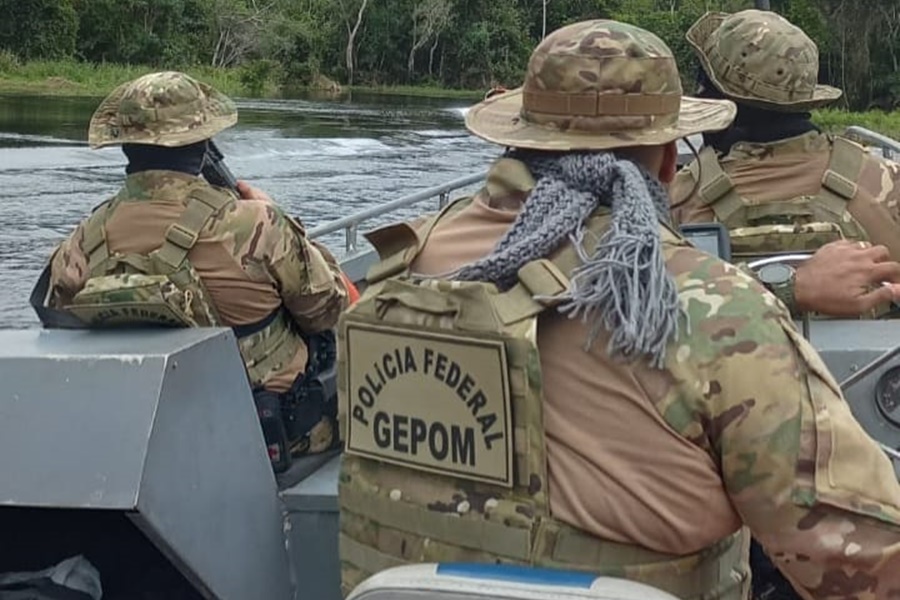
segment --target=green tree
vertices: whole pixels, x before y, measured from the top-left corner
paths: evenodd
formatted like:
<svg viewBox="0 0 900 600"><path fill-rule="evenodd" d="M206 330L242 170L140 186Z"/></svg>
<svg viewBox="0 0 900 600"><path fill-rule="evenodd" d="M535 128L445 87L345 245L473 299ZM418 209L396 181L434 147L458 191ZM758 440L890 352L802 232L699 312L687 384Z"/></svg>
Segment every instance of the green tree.
<svg viewBox="0 0 900 600"><path fill-rule="evenodd" d="M0 13L3 17L0 21L0 47L9 51L26 60L69 57L74 53L78 23L76 14L71 0L0 0Z"/></svg>

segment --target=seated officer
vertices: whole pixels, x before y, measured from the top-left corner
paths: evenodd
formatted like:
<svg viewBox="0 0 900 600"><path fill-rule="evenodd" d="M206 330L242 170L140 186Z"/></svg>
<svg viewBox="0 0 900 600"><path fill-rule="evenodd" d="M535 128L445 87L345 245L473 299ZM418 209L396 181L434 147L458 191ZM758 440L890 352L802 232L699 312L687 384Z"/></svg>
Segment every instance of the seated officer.
<svg viewBox="0 0 900 600"><path fill-rule="evenodd" d="M749 593L745 529L750 529L806 598L864 597L886 599L900 591L900 490L890 460L855 421L829 372L775 297L735 267L690 246L667 226L669 203L663 184L675 177L678 137L725 128L735 115L730 101L684 98L673 53L658 37L635 26L598 19L569 25L549 34L532 53L523 87L484 100L469 111L465 122L472 133L509 149L490 169L486 185L473 197L457 201L418 228L398 223L369 234L382 259L369 273L370 285L339 325L339 394L345 446L339 480L341 581L345 593L368 575L391 565L436 561L497 562L567 568L639 580L686 600L704 598L746 599Z"/></svg>
<svg viewBox="0 0 900 600"><path fill-rule="evenodd" d="M264 398L287 405L302 404L304 408L287 412L286 433L294 453L317 452L332 446L335 428L327 407L302 402L304 387L329 351L326 337L312 335L333 328L348 299L337 262L324 247L307 239L303 227L270 200L240 199L234 192L208 184L200 175L207 158L207 141L215 134L235 124L238 115L232 100L208 86L178 72L152 73L117 87L101 104L90 122L89 139L92 148L121 144L128 161L124 185L115 196L99 205L54 252L50 261L48 306L74 314L90 327L151 324L183 326L231 326L235 331L251 384L259 402ZM286 446L273 447L267 438L272 461L284 464ZM320 351L311 352L308 341L316 339Z"/></svg>
<svg viewBox="0 0 900 600"><path fill-rule="evenodd" d="M686 37L699 58L698 95L705 98L733 100L739 108L734 122L723 131L704 133L704 147L698 158L678 174L670 188L674 221L680 223L720 221L730 229L734 262L782 253L822 251L795 270L773 269L777 279L761 278L795 312L812 311L834 316L857 316L900 296L900 286L881 287L881 281L900 282L900 184L900 165L869 154L864 148L842 137L823 134L810 120L810 110L836 101L842 91L816 83L819 71L818 48L803 31L772 11L746 10L734 14L708 13L690 28Z"/></svg>

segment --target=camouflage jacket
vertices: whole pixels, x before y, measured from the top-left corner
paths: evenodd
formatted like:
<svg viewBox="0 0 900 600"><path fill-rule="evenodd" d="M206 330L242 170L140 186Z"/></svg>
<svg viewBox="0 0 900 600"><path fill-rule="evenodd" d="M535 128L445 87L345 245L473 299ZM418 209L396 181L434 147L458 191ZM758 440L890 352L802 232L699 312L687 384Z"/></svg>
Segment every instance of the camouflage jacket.
<svg viewBox="0 0 900 600"><path fill-rule="evenodd" d="M737 193L750 203L787 201L794 198L813 196L819 192L824 174L828 166L833 140L829 135L812 132L771 143L739 143L734 145L728 155L719 157L721 168L731 179ZM888 248L894 260L900 259L900 165L892 161L866 154L855 184L855 194L847 203L841 225L846 231L864 231L862 236L850 239L867 239L874 244L883 244ZM696 160L679 172L669 188L673 219L676 224L717 221L712 208L701 200L697 191L698 164ZM811 241L821 236L816 248L835 238L832 232L804 232L805 238ZM777 244L787 241L783 235L773 237L769 244ZM782 251L801 251L793 247L780 247ZM800 238L790 238L791 243L800 243Z"/></svg>
<svg viewBox="0 0 900 600"><path fill-rule="evenodd" d="M231 326L257 323L283 305L303 331L316 332L333 327L346 304L346 292L337 262L325 247L307 239L301 225L271 202L236 199L209 221L188 256L204 283L224 324ZM196 185L208 186L202 179L173 171L146 171L128 176L117 197L119 202L106 224L107 242L111 252L146 254L159 247L168 227L184 209L190 191ZM61 243L51 258L51 305L60 309L83 287L90 275L83 246L84 224L97 216L96 211ZM276 391L287 388L305 364L305 351L285 372L276 374L268 387Z"/></svg>
<svg viewBox="0 0 900 600"><path fill-rule="evenodd" d="M839 387L816 352L797 330L787 310L774 296L736 267L678 241L664 242L666 266L675 280L681 304L690 321L690 328L682 326L680 338L670 343L663 372L639 363L621 369L632 369L642 393L674 431L690 443L704 450L718 467L722 487L739 517L803 596L816 599L837 598L879 599L896 598L900 592L900 488L889 459L852 416ZM532 189L534 181L506 183L504 177L489 177L489 182L503 182L502 189L488 185L486 192L490 197L513 196ZM595 342L590 359L599 360L605 346L603 338ZM653 459L635 467L652 478ZM582 335L573 335L572 351L582 352ZM648 457L655 455L651 440L644 442ZM564 406L572 406L578 397L567 397ZM482 245L488 252L494 241L486 240ZM443 249L434 244L433 251L440 255ZM542 369L547 366L542 349ZM442 270L453 266L441 263Z"/></svg>
<svg viewBox="0 0 900 600"><path fill-rule="evenodd" d="M720 157L720 163L724 171L732 177L740 194L751 199L759 198L766 200L785 198L817 192L826 166L832 143L830 135L810 132L799 136L771 143L736 143L727 155ZM887 210L894 222L900 223L900 164L871 155L864 165L857 184L868 196ZM696 193L696 182L692 172L693 163L681 170L669 187L673 220L678 224L685 223L708 222L715 219L712 209L700 203ZM856 208L851 204L849 209L852 214ZM900 235L900 224L896 232Z"/></svg>
<svg viewBox="0 0 900 600"><path fill-rule="evenodd" d="M706 449L720 466L723 484L741 519L802 596L813 598L893 598L900 594L900 488L889 459L854 419L835 381L816 352L799 333L784 306L756 282L735 267L691 249L678 248L668 253L667 264L679 287L681 301L691 320L692 332L674 344L667 366L670 388L657 406L668 422L688 440Z"/></svg>

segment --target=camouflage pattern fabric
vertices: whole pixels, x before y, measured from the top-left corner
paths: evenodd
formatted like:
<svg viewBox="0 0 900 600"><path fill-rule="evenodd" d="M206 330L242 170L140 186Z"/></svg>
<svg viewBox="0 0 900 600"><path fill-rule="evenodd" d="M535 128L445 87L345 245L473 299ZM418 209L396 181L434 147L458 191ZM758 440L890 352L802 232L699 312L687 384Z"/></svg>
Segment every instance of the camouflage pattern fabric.
<svg viewBox="0 0 900 600"><path fill-rule="evenodd" d="M311 333L333 327L346 304L346 291L340 279L340 270L336 260L324 247L308 240L301 225L284 213L277 205L264 201L234 200L217 217L210 220L202 230L197 245L188 255L201 280L215 274L217 286L205 282L225 325L244 324L232 321L239 302L229 296L248 288L278 294L291 319L291 326ZM112 201L117 204L108 220L108 229L115 233L141 229L140 210L152 211L153 204L174 204L174 214L183 209L190 194L197 186L210 187L201 178L170 171L147 171L128 176L122 189ZM71 304L74 296L83 289L91 274L84 248L85 227L93 225L104 211L96 209L55 251L51 260L50 305L59 309ZM305 360L297 364L293 353L251 378L253 385L269 385L273 379L279 379L278 391L285 391L305 365ZM198 248L218 247L216 262L197 263L195 259ZM305 346L297 333L291 333L298 352L305 354ZM242 346L245 362L256 364L261 357L247 355L246 340ZM116 210L128 210L129 219L116 219ZM230 278L233 287L226 287ZM267 337L264 332L256 337Z"/></svg>
<svg viewBox="0 0 900 600"><path fill-rule="evenodd" d="M693 327L670 347L661 381L665 391L653 404L673 430L706 451L721 470L722 484L745 524L804 598L834 598L889 599L900 593L900 491L890 461L854 419L836 383L817 354L796 329L786 308L759 284L732 265L701 252L664 230L665 263L677 282L680 302ZM625 546L602 553L587 552L592 538L569 527L553 533L549 539L566 539L577 552L551 555L559 549L539 542L527 558L512 559L501 547L463 541L462 534L474 530L465 520L494 523L507 495L491 486L465 484L395 466L345 457L340 482L345 555L345 585L366 576L353 561L359 548L346 538L377 548L384 566L421 561L497 561L571 568L649 582L684 598L695 597L676 586L676 575L665 570L671 563L658 556L654 569L638 564L640 553ZM537 478L528 489L536 497L518 496L500 522L509 527L526 528L532 511L515 508L542 498L544 487ZM676 573L690 573L700 558L685 556ZM423 523L440 522L443 515L447 525L431 528L453 538L423 532ZM540 541L547 530L535 526L529 539ZM378 292L372 290L360 300L363 311ZM538 387L539 370L527 379ZM490 529L495 540L504 539L499 530ZM460 284L442 284L455 291Z"/></svg>
<svg viewBox="0 0 900 600"><path fill-rule="evenodd" d="M692 249L678 248L669 254L668 266L679 283L682 302L696 328L673 347L673 359L668 366L672 388L658 408L672 426L689 440L707 449L721 467L723 482L743 520L782 572L806 598L891 598L900 592L900 490L890 461L854 419L835 381L817 354L796 329L785 307L759 284L733 266Z"/></svg>
<svg viewBox="0 0 900 600"><path fill-rule="evenodd" d="M784 208L782 218L790 221L758 228L742 227L739 233L762 254L774 254L795 251L813 251L827 243L841 238L863 240L887 246L894 260L900 260L900 164L869 154L860 146L861 167L851 183L855 184L855 195L847 201L845 213L832 223L804 224L801 218L789 215L791 207ZM779 201L789 202L801 189L812 195L819 189L834 141L830 135L810 132L799 136L770 143L739 142L733 146L728 154L718 158L722 170L734 179L735 191L753 204L770 204L777 213ZM696 159L680 171L669 187L673 222L677 224L717 221L716 215L712 207L704 203L698 192L701 180L706 181L699 163Z"/></svg>
<svg viewBox="0 0 900 600"><path fill-rule="evenodd" d="M747 591L748 576L744 538L740 530L695 553L677 556L595 538L553 517L549 512L545 437L543 422L541 365L535 344L536 316L548 306L537 305L520 287L500 295L493 284L398 277L372 282L358 302L343 315L339 329L339 391L343 437L361 405L352 386L349 366L361 360L349 334L353 326L383 327L396 333L398 326L420 333L451 333L470 342L502 339L506 345L511 382L515 484L510 490L490 483L468 481L449 472L436 474L417 471L360 455L348 447L342 457L340 480L342 588L345 594L380 569L412 562L476 561L556 567L632 579L666 590L684 600L744 599ZM378 396L381 403L386 397L405 414L414 414L424 400L419 396L400 398L387 383ZM610 224L609 212L601 209L586 226L596 240ZM564 246L550 258L561 272L577 260L574 249ZM383 234L376 237L408 262L414 258L417 243L403 249ZM538 295L551 290L540 290L542 278L529 279L524 273L539 263L533 262L521 270L523 280ZM463 208L470 200L465 198L447 207L438 220ZM661 233L668 244L686 245L667 229ZM458 306L458 314L438 310L443 304ZM432 222L417 232L424 244ZM504 373L496 373L493 378L504 379ZM504 159L504 167L516 161Z"/></svg>
<svg viewBox="0 0 900 600"><path fill-rule="evenodd" d="M237 110L232 100L211 87L183 73L171 71L152 73L120 85L103 101L93 115L89 127L89 143L92 148L129 143L136 143L175 147L202 141L235 124L237 120Z"/></svg>
<svg viewBox="0 0 900 600"><path fill-rule="evenodd" d="M664 255L687 320L678 339L670 342L662 374L652 375L647 363L624 365L673 432L706 453L721 474L721 484L739 517L805 598L885 599L900 596L900 489L889 459L856 422L820 357L797 330L786 308L760 285L737 268L700 251L663 229ZM710 103L705 118L691 119L685 105L672 100L680 91L672 81L645 94L644 82L669 82L668 73L677 72L669 50L650 33L608 20L571 25L549 35L533 54L525 87L487 99L468 112L467 124L476 135L507 146L554 150L595 149L666 143L688 133L725 127L733 116L733 106ZM558 541L571 540L566 556L586 570L622 575L644 581L659 575L664 590L669 562L661 559L662 573L635 557L632 545L598 554L581 550L603 540L578 538L575 532L544 531L541 516L528 508L541 508L549 491L543 478L517 479L515 491L457 484L459 480L372 461L346 460L340 479L342 560L371 572L403 562L461 560L553 565ZM722 586L674 593L685 598L748 597L745 575L724 558L707 562ZM376 315L395 312L397 302L375 302L378 290L370 288L346 318L368 309ZM690 557L667 581L677 587L699 567L696 559ZM515 448L519 453L535 443L536 421L530 418ZM517 376L521 392L542 394L540 379ZM431 311L429 327L446 328L447 312ZM635 466L644 474L652 471L653 460ZM344 584L360 574L345 567ZM470 314L487 320L496 316L487 310ZM386 272L403 266L384 262L378 267ZM423 400L417 395L404 400L412 404ZM463 283L450 283L452 290L462 290ZM746 564L746 548L739 559Z"/></svg>
<svg viewBox="0 0 900 600"><path fill-rule="evenodd" d="M757 10L746 10L731 15L724 13L708 13L699 19L686 34L687 40L693 47L706 73L721 92L730 98L770 109L797 111L803 112L836 101L842 94L841 90L825 85L817 84L819 69L818 47L802 30L777 13Z"/></svg>
<svg viewBox="0 0 900 600"><path fill-rule="evenodd" d="M667 45L654 34L634 26L610 20L593 20L570 25L550 33L532 53L523 87L491 96L470 109L466 116L466 125L472 133L489 141L511 147L553 150L599 150L631 145L663 144L695 133L725 129L734 118L735 107L728 101L684 97L675 59Z"/></svg>

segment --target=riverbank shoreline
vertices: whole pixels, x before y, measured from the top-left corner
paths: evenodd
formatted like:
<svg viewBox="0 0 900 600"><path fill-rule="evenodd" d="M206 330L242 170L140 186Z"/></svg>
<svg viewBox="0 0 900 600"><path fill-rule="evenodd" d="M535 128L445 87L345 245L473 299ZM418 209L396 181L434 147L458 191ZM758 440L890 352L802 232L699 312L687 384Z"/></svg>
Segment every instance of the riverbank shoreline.
<svg viewBox="0 0 900 600"><path fill-rule="evenodd" d="M82 63L71 61L50 61L15 64L4 64L0 60L0 95L28 95L50 97L85 97L102 98L117 85L151 71L150 67L124 65ZM344 99L351 98L354 93L441 99L455 99L476 102L482 98L485 90L468 90L415 85L355 86L342 86L338 92L304 86L279 86L270 81L263 84L249 81L243 69L218 69L202 66L183 69L188 73L236 99L276 99L306 97ZM813 110L813 122L827 132L840 133L849 125L858 125L900 140L900 113L879 111L853 112L837 109Z"/></svg>
<svg viewBox="0 0 900 600"><path fill-rule="evenodd" d="M72 61L39 61L17 64L4 64L0 59L0 95L73 96L102 98L118 85L154 70L150 67L125 65L80 63ZM254 99L266 99L289 98L298 94L320 94L325 97L345 97L354 93L454 99L480 100L486 90L455 89L421 85L368 85L346 86L335 84L339 92L306 85L280 85L270 80L261 81L242 69L220 69L203 66L183 68L188 74L215 87L224 93L235 98ZM324 78L325 83L333 84L330 79Z"/></svg>

